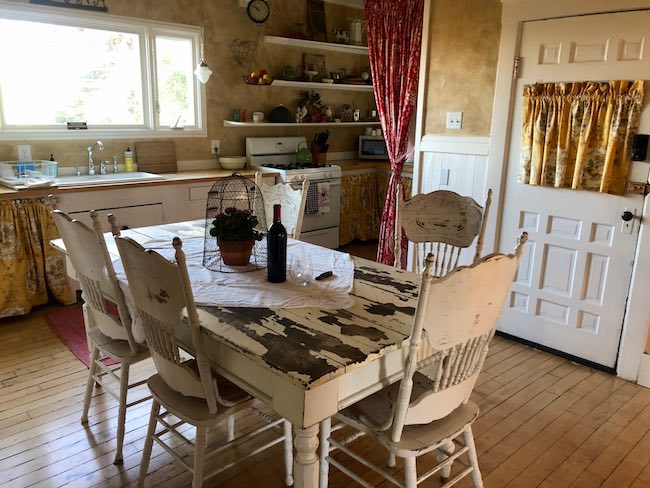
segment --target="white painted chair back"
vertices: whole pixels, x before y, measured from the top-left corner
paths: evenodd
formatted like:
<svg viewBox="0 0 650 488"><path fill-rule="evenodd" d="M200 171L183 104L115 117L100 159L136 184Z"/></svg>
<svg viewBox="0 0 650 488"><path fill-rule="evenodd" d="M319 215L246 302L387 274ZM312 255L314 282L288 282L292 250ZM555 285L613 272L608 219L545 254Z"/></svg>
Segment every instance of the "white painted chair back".
<svg viewBox="0 0 650 488"><path fill-rule="evenodd" d="M481 207L477 202L470 197L463 196L451 191L439 190L426 194L419 194L407 200L403 200L403 192L401 181L397 189L397 218L394 250L395 259L394 264L398 268L403 250L401 248L401 229L403 229L409 241L413 243L414 268L418 273L422 270L424 257L433 254L434 258L432 269L434 276L442 277L458 265L462 250L471 246L478 235L474 260L478 260L482 251L486 223L491 203L492 189L488 190L485 207Z"/></svg>
<svg viewBox="0 0 650 488"><path fill-rule="evenodd" d="M116 340L128 341L132 354L141 352L131 332L131 319L111 261L98 217L97 212L91 212L94 230L90 228L80 221L71 218L61 210L54 210L52 214L60 235L64 242L68 256L74 268L78 278L88 312L92 315L92 323L106 336ZM119 320L109 313L106 307L106 299L116 304L118 310Z"/></svg>
<svg viewBox="0 0 650 488"><path fill-rule="evenodd" d="M391 437L396 443L400 440L404 425L426 424L444 417L468 400L486 356L490 341L495 331L496 323L515 275L527 235L523 233L514 252L509 255L493 254L468 267L459 267L442 278L433 275L435 256L428 256L424 273L409 346L409 355L394 411ZM425 369L434 386L416 398L412 398L414 372Z"/></svg>
<svg viewBox="0 0 650 488"><path fill-rule="evenodd" d="M173 245L176 250L176 265L152 250L146 250L138 243L127 237L116 237L116 242L134 300L144 328L146 339L158 373L169 387L186 396L206 399L210 413L217 413L219 396L218 388L213 380L209 365L202 351L199 328L199 320L187 272L185 256L180 238L174 238ZM183 308L187 308L199 373L183 362L176 337L177 328L181 326Z"/></svg>
<svg viewBox="0 0 650 488"><path fill-rule="evenodd" d="M264 200L265 214L267 226L269 227L273 221L273 208L274 204L281 204L281 220L289 236L299 241L301 232L309 184L309 180L304 180L300 188L295 190L289 183L281 183L273 185L268 185L262 182L262 172L257 172L255 176L255 182L260 189Z"/></svg>

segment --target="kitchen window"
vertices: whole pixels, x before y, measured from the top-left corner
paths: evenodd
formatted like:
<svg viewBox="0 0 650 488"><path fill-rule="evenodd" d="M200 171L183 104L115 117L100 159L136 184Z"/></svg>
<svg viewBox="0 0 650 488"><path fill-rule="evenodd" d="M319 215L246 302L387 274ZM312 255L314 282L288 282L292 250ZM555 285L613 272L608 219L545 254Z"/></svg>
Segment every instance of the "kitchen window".
<svg viewBox="0 0 650 488"><path fill-rule="evenodd" d="M0 93L0 139L8 140L42 138L60 139L77 138L83 133L99 137L162 136L205 135L204 89L193 74L199 55L200 31L198 27L146 21L102 14L80 12L29 5L18 6L0 2ZM68 129L67 122L86 122L88 129L81 131Z"/></svg>

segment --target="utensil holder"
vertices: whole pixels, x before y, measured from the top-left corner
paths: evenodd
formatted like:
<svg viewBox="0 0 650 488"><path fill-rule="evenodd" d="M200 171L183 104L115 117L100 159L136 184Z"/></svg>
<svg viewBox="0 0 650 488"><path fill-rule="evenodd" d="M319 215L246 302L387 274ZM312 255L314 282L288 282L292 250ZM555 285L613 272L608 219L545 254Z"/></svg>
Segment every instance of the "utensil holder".
<svg viewBox="0 0 650 488"><path fill-rule="evenodd" d="M323 164L327 163L327 153L325 152L320 152L320 148L321 147L316 144L312 143L311 146L311 151L313 158L314 163Z"/></svg>

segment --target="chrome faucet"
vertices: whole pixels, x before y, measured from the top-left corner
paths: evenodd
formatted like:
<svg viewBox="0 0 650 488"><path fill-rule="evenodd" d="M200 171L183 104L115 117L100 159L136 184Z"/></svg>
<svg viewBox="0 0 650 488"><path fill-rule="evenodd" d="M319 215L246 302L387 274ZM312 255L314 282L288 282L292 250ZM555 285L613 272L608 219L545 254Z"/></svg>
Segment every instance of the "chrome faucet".
<svg viewBox="0 0 650 488"><path fill-rule="evenodd" d="M88 175L92 176L96 174L94 165L93 156L93 152L96 146L100 151L104 149L104 144L100 141L95 141L97 142L90 146L86 149L88 153Z"/></svg>
<svg viewBox="0 0 650 488"><path fill-rule="evenodd" d="M117 156L113 156L113 173L116 174L118 173L118 163Z"/></svg>

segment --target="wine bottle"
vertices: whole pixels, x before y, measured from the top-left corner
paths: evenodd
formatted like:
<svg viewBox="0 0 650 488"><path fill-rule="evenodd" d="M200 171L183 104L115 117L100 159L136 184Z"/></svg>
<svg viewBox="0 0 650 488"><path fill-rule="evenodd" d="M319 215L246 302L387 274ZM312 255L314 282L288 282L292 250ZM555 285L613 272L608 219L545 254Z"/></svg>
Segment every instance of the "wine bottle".
<svg viewBox="0 0 650 488"><path fill-rule="evenodd" d="M270 228L267 237L267 280L272 283L281 283L286 281L287 237L287 232L281 221L281 205L276 203L273 207L273 223Z"/></svg>

